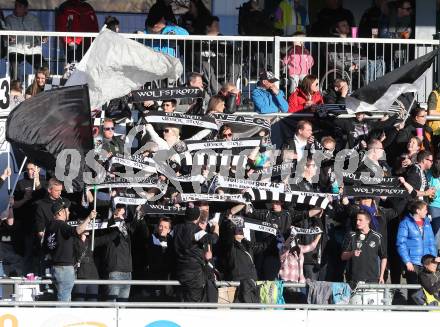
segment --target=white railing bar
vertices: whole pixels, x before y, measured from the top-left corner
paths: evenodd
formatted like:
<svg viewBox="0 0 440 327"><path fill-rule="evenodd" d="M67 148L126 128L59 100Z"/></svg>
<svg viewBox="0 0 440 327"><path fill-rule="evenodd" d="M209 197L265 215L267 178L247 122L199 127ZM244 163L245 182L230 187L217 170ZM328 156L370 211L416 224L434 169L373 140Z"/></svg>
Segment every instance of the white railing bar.
<svg viewBox="0 0 440 327"><path fill-rule="evenodd" d="M73 282L79 285L130 285L143 286L141 285L150 286L180 286L179 282L175 280L88 280L78 279ZM358 284L356 289L420 289L420 284ZM31 281L19 279L1 279L0 284L15 285L45 285L54 284L53 280L49 279ZM217 281L216 285L220 287L227 286L239 286L241 282L235 281ZM299 288L306 287L306 283L283 282L284 287L290 287Z"/></svg>
<svg viewBox="0 0 440 327"><path fill-rule="evenodd" d="M279 37L280 41L291 42L295 41L318 42L326 42L349 43L371 43L376 44L409 44L426 45L430 45L439 46L440 45L438 40L422 39L396 39L374 38L350 38L328 37Z"/></svg>
<svg viewBox="0 0 440 327"><path fill-rule="evenodd" d="M118 33L118 34L127 38L146 39L162 39L169 40L167 39L186 40L198 40L207 41L211 40L228 41L274 41L274 37L268 37L228 36L216 36L194 35L166 35L137 33ZM74 32L64 32L26 31L1 30L0 33L1 36L15 35L18 36L35 36L42 37L46 36L59 37L68 37L66 36L75 37L87 37L91 38L96 37L100 34L98 33Z"/></svg>
<svg viewBox="0 0 440 327"><path fill-rule="evenodd" d="M82 302L33 301L26 302L22 301L18 302L14 301L0 301L0 307L68 307L121 308L160 308L197 309L206 308L225 309L229 308L244 309L276 309L309 310L346 310L361 311L365 310L382 311L430 311L439 310L438 306L402 305L342 305L294 304L271 304L249 303L229 303L225 304L211 303L172 302Z"/></svg>
<svg viewBox="0 0 440 327"><path fill-rule="evenodd" d="M307 42L326 42L349 43L398 44L404 44L427 45L439 46L439 40L419 39L393 39L371 38L348 38L328 37L269 37L247 36L216 36L194 35L167 35L136 33L119 33L119 35L129 38L146 39L200 40L205 41L211 40L228 41L256 41L267 42L271 41L275 42L275 38L279 38L279 42L290 42L296 40ZM0 30L0 36L16 35L17 36L37 36L41 37L45 36L62 37L70 36L73 37L96 37L100 33L72 32L31 31Z"/></svg>

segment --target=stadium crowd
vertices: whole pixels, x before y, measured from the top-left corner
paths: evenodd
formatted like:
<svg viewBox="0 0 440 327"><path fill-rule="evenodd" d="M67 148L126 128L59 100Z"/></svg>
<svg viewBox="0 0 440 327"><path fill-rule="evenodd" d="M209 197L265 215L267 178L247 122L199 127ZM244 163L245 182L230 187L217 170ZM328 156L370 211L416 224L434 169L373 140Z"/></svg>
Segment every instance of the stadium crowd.
<svg viewBox="0 0 440 327"><path fill-rule="evenodd" d="M281 186L286 193L293 191L325 198L327 205L318 205L316 199L308 201L258 198L247 187L213 186L219 178L235 178L240 170L237 164L227 163L222 175L215 164L204 162L197 175L192 171L196 165L178 155L189 150L177 151L182 145L220 143L214 150L221 158L229 142L240 141L242 130L233 123L221 122L219 114L238 114L241 94L233 82L237 76L228 75L223 85L210 74L212 66L201 64L202 71L188 74L187 86L203 89L205 97L195 99L171 99L130 104L126 98L112 100L102 111L105 115L95 134L107 156L97 158L110 180L131 170L121 161L115 165L111 159L128 157L143 162L156 158L159 151L176 150L167 163L184 188L179 191L164 172L147 173L138 167L134 169L155 182L139 192L118 188L85 188L83 192L67 193L52 172L27 161L23 179L19 180L7 210L2 214L0 254L5 276L49 276L54 278L59 300L127 300L170 301L177 298L189 302L216 301L214 280L240 281L237 301L255 301L256 281L311 281L348 282L353 288L358 282L402 284L402 277L410 284L420 283L439 300L437 274L440 219L440 158L438 146L439 124L427 122L426 115L440 114L436 90L431 94L427 111L416 102L406 109L411 116L389 114L379 120L369 119L367 112L357 112L353 118L339 118L335 115L319 116L319 108L326 105L344 105L350 87L345 79L337 79L321 94L318 78L310 73L315 61L301 43L296 43L287 51L283 62L287 66L290 83L288 98L277 85L279 81L271 71L263 70L251 98L258 113L296 112L303 111L316 114L311 120L294 120L289 137L285 138L278 154L270 141L270 130L261 126L246 136L258 140L258 144L232 146L232 155L238 155L243 148L249 149L239 180L255 182L253 176L277 165L288 164L288 173L262 177L258 182ZM354 29L353 15L336 1L329 0L318 16L318 24L309 26L307 11L296 2L282 1L275 12L275 28L271 22L254 24L262 15L253 0L241 8L240 33L244 35L270 35L276 30L283 35L327 35L331 32L347 38ZM189 12L180 18L179 26L166 1L158 1L147 16L145 33L219 35L218 18L212 16L201 1L192 0ZM409 38L412 32L411 1L398 1L387 8L384 1L374 1L374 5L363 15L358 35ZM349 178L338 179L338 172L354 156L360 161L353 173L373 178L381 174L393 180L392 188L404 190L403 196L369 195L347 195L346 188L361 185ZM18 80L11 82L11 100L16 105L43 92L50 73L47 68L41 67L36 72L34 82L24 92ZM97 285L74 285L74 279L147 280L179 280L181 287L110 285L100 290ZM149 123L147 117L156 113L173 116L178 107L185 113L203 121L216 120L217 130L172 123ZM14 27L18 17L26 17L27 0L17 0L13 16L5 19L7 29L21 29L25 25ZM142 123L143 129L135 139L125 136L130 133L130 125L122 124L118 114L128 112L136 116L132 127ZM72 61L80 59L88 45L77 39L66 41ZM361 69L373 71L376 77L384 75L386 63L366 58ZM295 303L302 300L303 290L285 288L285 300ZM116 203L115 198L136 198L141 194L146 203L138 205ZM207 196L240 195L245 201L212 201ZM97 218L108 227L96 229L93 241L89 223ZM119 23L115 17L108 17L107 27L117 32ZM200 198L181 202L182 193L198 193ZM201 191L191 192L194 180L182 178L195 174ZM176 49L152 45L158 50L174 56ZM65 6L87 6L85 2L69 0ZM12 174L8 167L1 176L2 183ZM342 150L348 150L342 160L336 156ZM297 21L293 22L289 11L295 10ZM249 228L246 222L260 226L259 230ZM334 26L334 31L318 30L326 26ZM335 62L343 64L346 60L335 56ZM83 28L71 21L70 28ZM29 60L13 55L14 60ZM63 25L61 16L56 23ZM374 183L382 184L382 177ZM11 76L15 74L11 64Z"/></svg>

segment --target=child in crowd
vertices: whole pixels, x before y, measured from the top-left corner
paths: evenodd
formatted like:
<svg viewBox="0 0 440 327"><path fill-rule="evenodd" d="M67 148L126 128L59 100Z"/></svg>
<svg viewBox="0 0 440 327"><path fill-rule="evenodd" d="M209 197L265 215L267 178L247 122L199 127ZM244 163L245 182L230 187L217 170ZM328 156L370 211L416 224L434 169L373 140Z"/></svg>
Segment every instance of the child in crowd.
<svg viewBox="0 0 440 327"><path fill-rule="evenodd" d="M289 49L286 55L283 59L283 64L287 66L287 70L289 82L289 94L293 92L298 86L300 81L307 75L314 64L314 60L307 49L304 46L302 41L297 40L293 42L293 46L289 48ZM305 32L296 32L293 36L306 36Z"/></svg>

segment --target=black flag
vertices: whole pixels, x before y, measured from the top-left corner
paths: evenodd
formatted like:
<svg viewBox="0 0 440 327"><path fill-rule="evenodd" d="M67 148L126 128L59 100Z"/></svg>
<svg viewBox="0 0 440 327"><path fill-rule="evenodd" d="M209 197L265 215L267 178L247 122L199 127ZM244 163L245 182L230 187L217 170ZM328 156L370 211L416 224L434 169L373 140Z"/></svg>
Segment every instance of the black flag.
<svg viewBox="0 0 440 327"><path fill-rule="evenodd" d="M413 60L398 68L388 73L354 92L346 101L347 107L350 111L371 111L369 110L364 110L367 106L376 104L376 109L383 110L389 109L390 108L380 108L378 101L381 103L388 103L390 104L402 94L414 91L409 88L399 88L400 85L407 84L413 84L432 64L439 53L439 49L436 49L417 59ZM386 98L391 100L389 101L382 101Z"/></svg>
<svg viewBox="0 0 440 327"><path fill-rule="evenodd" d="M82 157L79 174L81 178L85 162L85 156L87 152L93 149L93 143L91 123L91 112L87 86L81 85L56 89L41 93L23 102L10 113L7 120L6 139L17 149L27 156L29 160L42 167L49 170L55 170L57 156L63 149L76 149ZM73 184L75 192L83 188L82 182L76 179Z"/></svg>

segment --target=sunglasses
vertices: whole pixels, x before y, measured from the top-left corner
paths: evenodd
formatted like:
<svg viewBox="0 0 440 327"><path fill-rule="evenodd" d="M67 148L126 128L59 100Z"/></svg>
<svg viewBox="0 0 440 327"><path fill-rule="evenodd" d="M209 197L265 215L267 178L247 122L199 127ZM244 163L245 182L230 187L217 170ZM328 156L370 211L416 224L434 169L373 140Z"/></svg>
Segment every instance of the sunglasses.
<svg viewBox="0 0 440 327"><path fill-rule="evenodd" d="M230 133L227 133L223 134L223 137L230 137L234 134Z"/></svg>
<svg viewBox="0 0 440 327"><path fill-rule="evenodd" d="M103 129L106 131L111 131L109 130L114 131L115 128L113 127L104 127Z"/></svg>

